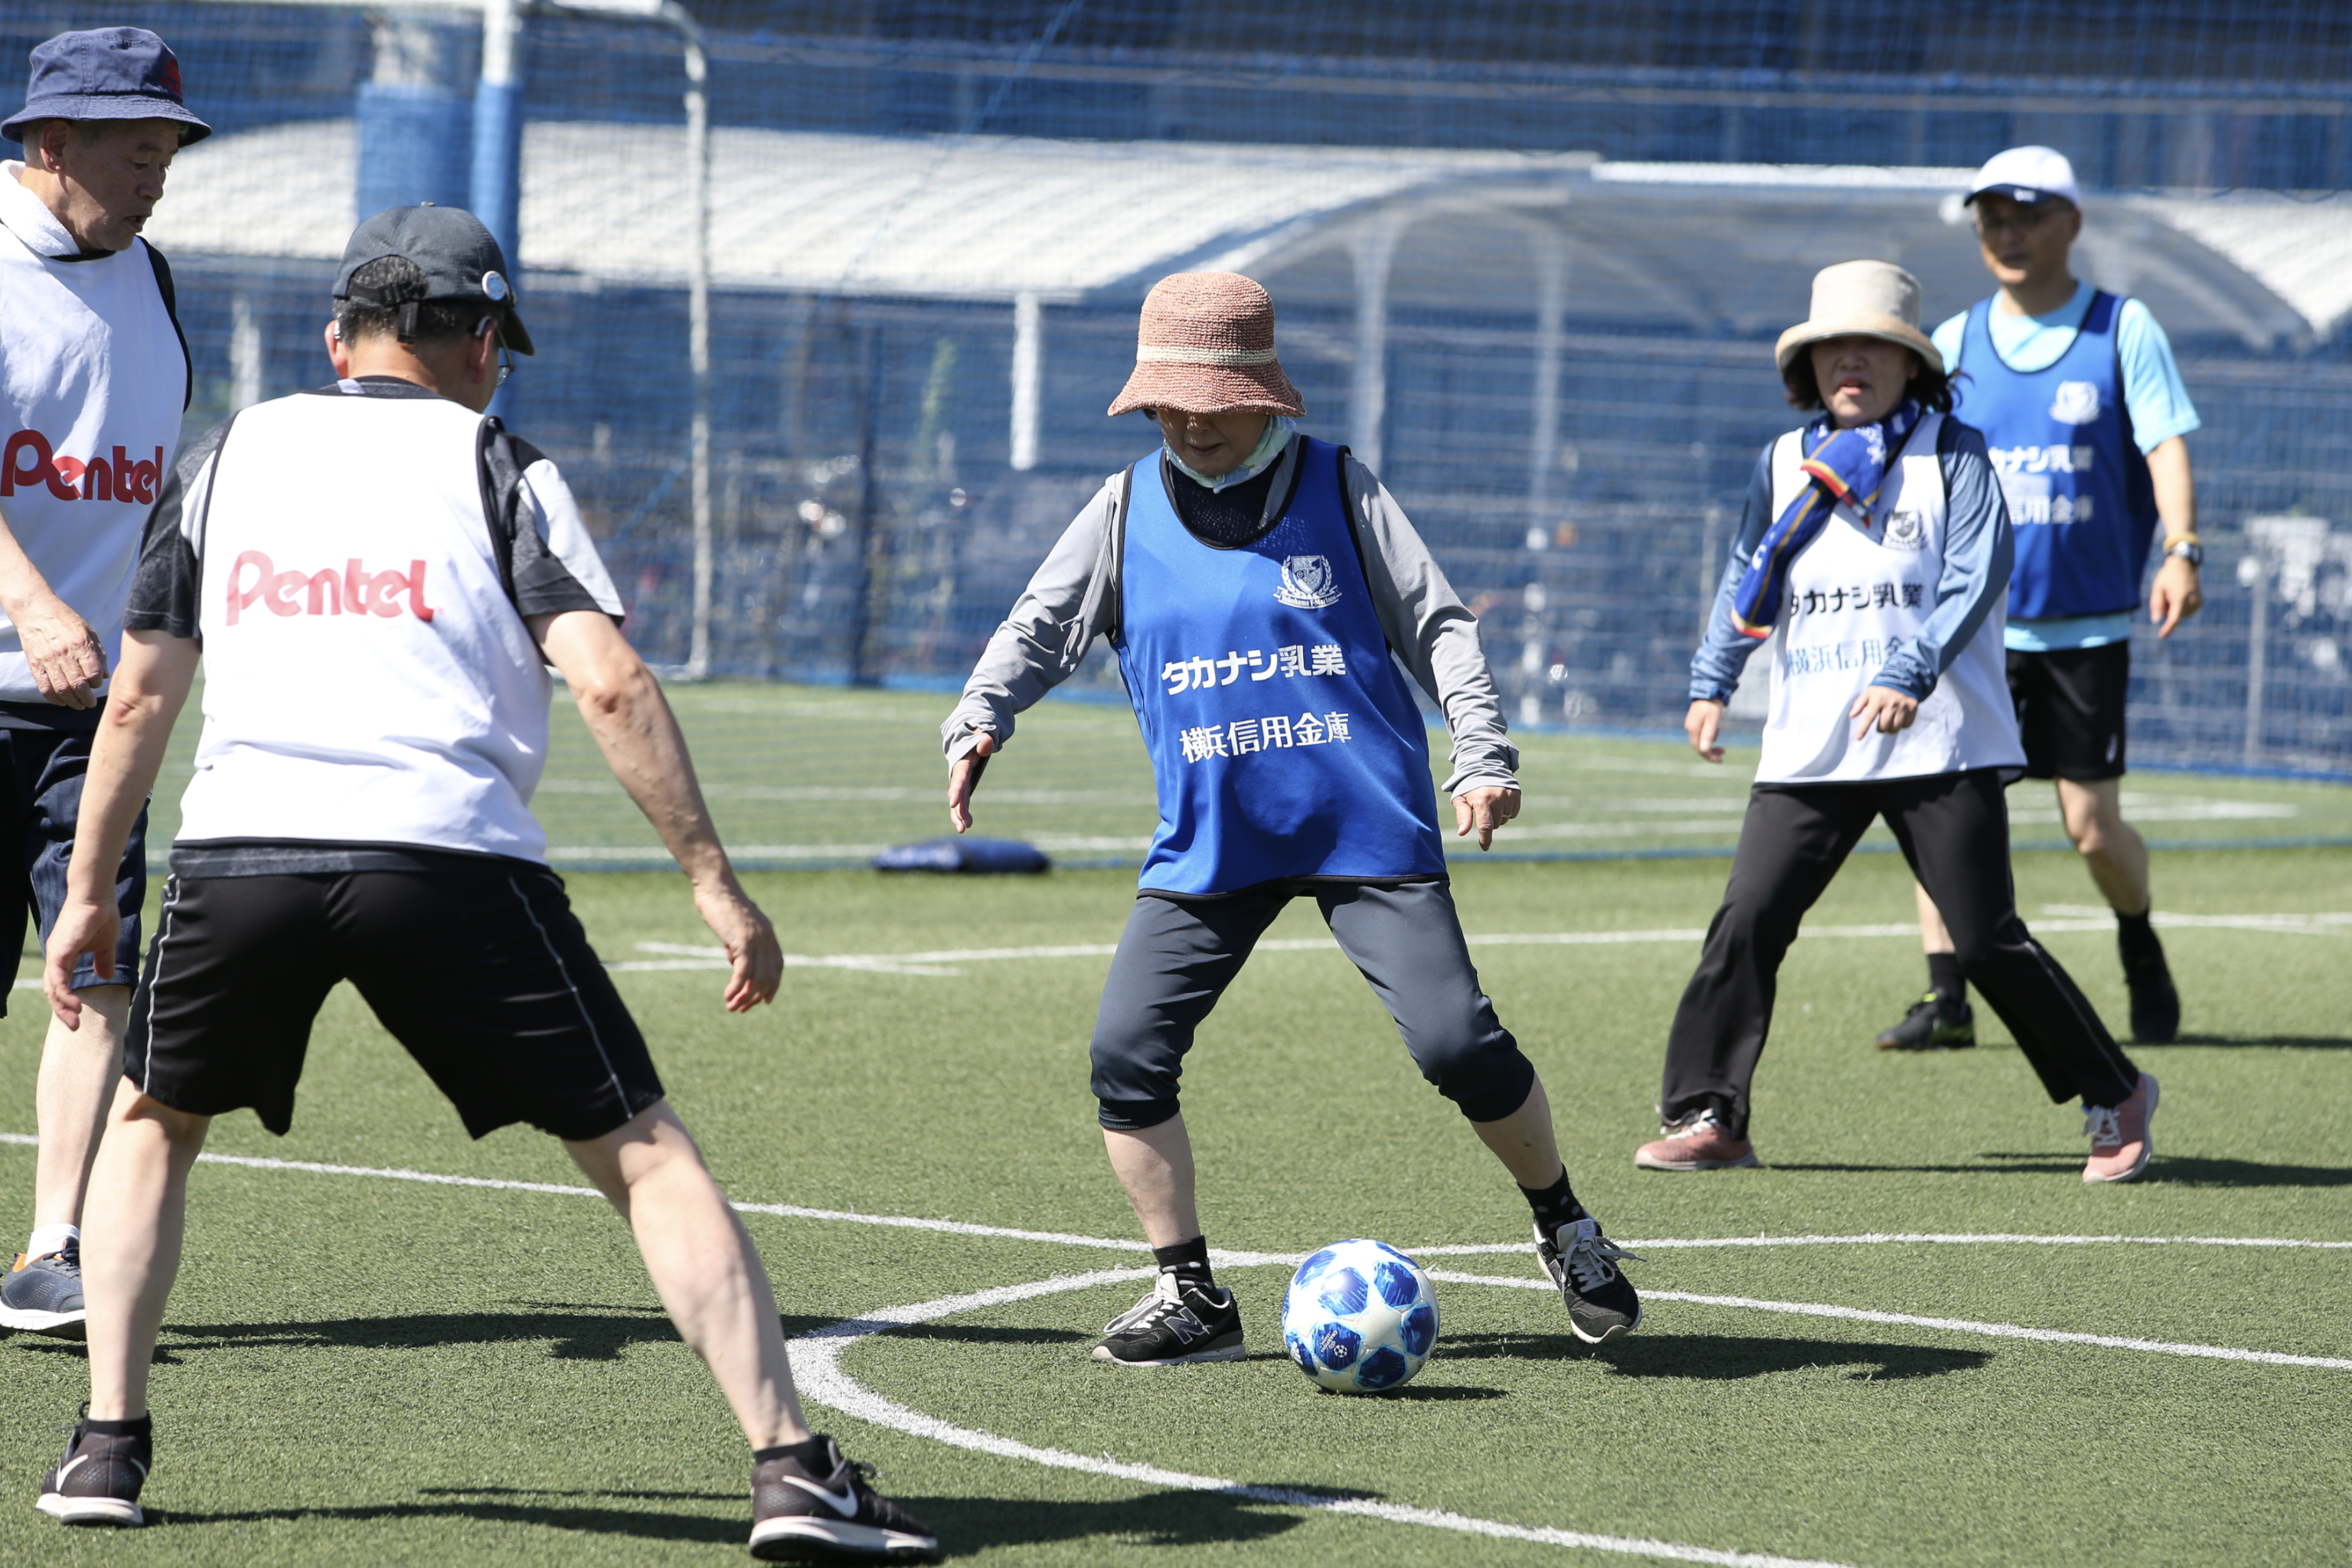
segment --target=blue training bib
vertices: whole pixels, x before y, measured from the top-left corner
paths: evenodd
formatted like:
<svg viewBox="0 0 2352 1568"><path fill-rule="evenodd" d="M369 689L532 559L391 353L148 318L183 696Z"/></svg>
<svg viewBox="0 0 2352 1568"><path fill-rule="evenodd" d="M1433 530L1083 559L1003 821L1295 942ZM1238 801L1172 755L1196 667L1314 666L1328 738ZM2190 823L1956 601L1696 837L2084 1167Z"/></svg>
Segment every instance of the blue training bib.
<svg viewBox="0 0 2352 1568"><path fill-rule="evenodd" d="M1340 484L1339 448L1299 436L1301 474L1288 509L1272 530L1246 547L1208 545L1186 530L1167 494L1157 451L1131 468L1116 651L1154 769L1160 819L1139 881L1142 889L1190 894L1223 893L1284 878L1381 879L1444 872L1423 721L1391 658L1358 556Z"/></svg>
<svg viewBox="0 0 2352 1568"><path fill-rule="evenodd" d="M2135 608L2157 516L2147 463L2135 442L2125 402L2115 331L2121 300L2095 290L2074 342L2053 364L2036 372L2015 371L2001 359L1989 333L1990 300L1979 301L1968 313L1955 384L1955 415L1981 432L2006 497L2016 544L2008 609L2012 619L2037 620L2112 614Z"/></svg>

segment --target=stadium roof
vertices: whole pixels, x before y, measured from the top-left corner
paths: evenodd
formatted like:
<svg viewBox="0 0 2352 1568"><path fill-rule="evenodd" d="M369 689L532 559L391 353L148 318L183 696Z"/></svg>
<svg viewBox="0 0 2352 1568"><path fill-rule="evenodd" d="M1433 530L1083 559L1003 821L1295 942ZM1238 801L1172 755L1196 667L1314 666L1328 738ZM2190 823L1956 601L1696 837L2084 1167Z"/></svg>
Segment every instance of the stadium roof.
<svg viewBox="0 0 2352 1568"><path fill-rule="evenodd" d="M712 133L712 268L715 286L984 300L1033 293L1048 302L1136 299L1156 278L1183 267L1223 265L1260 276L1285 302L1348 308L1375 281L1388 307L1528 312L1546 268L1565 282L1567 316L1767 336L1801 311L1813 269L1863 254L1900 262L1921 276L1932 318L1981 295L1987 287L1958 205L1967 169L1608 163L1588 155L977 138L909 138L721 128ZM2109 288L2142 296L2174 334L2226 333L2254 346L2331 335L2352 312L2352 197L2095 195L2076 268ZM534 121L525 135L521 258L538 286L683 285L688 273L681 130L674 126ZM182 153L151 232L166 254L335 258L354 221L355 150L351 121L303 121L214 138Z"/></svg>

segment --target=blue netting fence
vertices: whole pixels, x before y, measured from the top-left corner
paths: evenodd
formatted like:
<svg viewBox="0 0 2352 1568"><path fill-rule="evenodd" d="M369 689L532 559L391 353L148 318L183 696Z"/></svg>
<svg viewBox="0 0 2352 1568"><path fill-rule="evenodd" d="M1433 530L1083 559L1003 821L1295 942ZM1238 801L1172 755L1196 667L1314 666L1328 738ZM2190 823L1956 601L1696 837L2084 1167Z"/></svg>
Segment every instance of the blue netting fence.
<svg viewBox="0 0 2352 1568"><path fill-rule="evenodd" d="M2210 606L2170 642L2136 644L2135 755L2352 773L2352 9L2318 0L1981 5L1864 12L1815 0L1664 0L1664 4L1244 5L1230 0L894 0L828 5L709 0L693 8L709 66L709 447L696 464L688 323L693 210L680 32L658 20L527 9L520 31L522 298L542 353L518 374L501 410L572 476L633 609L629 635L656 660L683 665L701 628L714 677L953 686L1032 568L1096 483L1153 441L1142 420L1102 416L1130 361L1136 305L1167 271L1224 265L1267 283L1310 429L1371 459L1479 610L1513 716L1521 722L1626 727L1674 722L1693 638L1757 448L1790 423L1769 353L1822 264L1871 255L1910 267L1937 321L1990 291L1955 193L1966 172L2000 146L2038 141L2070 153L2090 195L2077 273L2146 300L2168 331L2205 425L2193 437ZM151 234L174 262L199 384L190 434L247 402L324 380L325 290L349 226L377 202L467 199L483 20L468 9L17 0L0 17L0 58L63 28L137 21L173 42L194 104L222 133L184 154ZM698 527L710 563L708 611L695 603ZM1080 683L1116 682L1098 655Z"/></svg>

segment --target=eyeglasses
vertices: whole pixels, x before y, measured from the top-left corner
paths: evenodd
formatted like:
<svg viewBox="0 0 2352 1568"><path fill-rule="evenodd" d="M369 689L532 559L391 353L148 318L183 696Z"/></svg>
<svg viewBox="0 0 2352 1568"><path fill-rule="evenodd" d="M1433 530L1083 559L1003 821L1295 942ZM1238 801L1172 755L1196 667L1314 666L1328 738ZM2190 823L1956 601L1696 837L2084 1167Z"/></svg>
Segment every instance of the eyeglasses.
<svg viewBox="0 0 2352 1568"><path fill-rule="evenodd" d="M502 387L513 372L514 366L509 353L501 338L498 338L499 325L496 317L485 316L477 325L475 332L478 336L486 332L491 334L496 342L499 359L499 372L496 385Z"/></svg>

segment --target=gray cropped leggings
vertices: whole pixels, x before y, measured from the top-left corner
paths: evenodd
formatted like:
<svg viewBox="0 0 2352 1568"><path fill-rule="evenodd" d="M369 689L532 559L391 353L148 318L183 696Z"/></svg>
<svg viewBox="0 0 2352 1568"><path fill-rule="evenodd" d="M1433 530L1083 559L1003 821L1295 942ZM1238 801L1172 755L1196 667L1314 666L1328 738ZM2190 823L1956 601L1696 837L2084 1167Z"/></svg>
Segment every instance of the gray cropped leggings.
<svg viewBox="0 0 2352 1568"><path fill-rule="evenodd" d="M1315 897L1333 936L1386 1005L1420 1071L1473 1122L1508 1117L1526 1103L1536 1072L1480 989L1446 882L1432 880L1381 885L1279 882L1215 898L1181 900L1148 893L1139 897L1110 967L1092 1042L1092 1082L1103 1127L1122 1131L1147 1129L1176 1116L1181 1064L1199 1026L1239 972L1265 931L1295 896Z"/></svg>

